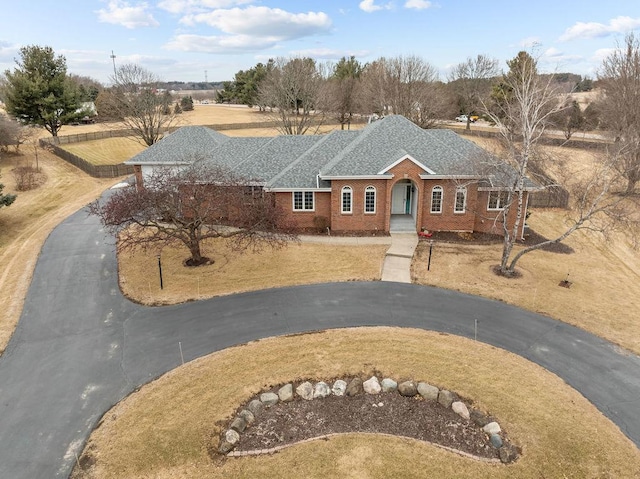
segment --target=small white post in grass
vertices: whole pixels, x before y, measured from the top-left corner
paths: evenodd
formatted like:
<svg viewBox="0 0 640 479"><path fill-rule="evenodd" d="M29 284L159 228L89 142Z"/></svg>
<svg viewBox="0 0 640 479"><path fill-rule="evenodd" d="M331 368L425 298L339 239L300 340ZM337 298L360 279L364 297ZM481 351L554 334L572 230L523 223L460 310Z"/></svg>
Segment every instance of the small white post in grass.
<svg viewBox="0 0 640 479"><path fill-rule="evenodd" d="M74 454L76 461L78 469L80 470L80 466L79 459L78 455L76 451L74 451Z"/></svg>
<svg viewBox="0 0 640 479"><path fill-rule="evenodd" d="M474 340L477 341L477 336L478 320L476 319L474 319Z"/></svg>
<svg viewBox="0 0 640 479"><path fill-rule="evenodd" d="M181 360L182 365L184 365L184 360L183 353L182 349L181 342L179 342L179 348L180 352Z"/></svg>

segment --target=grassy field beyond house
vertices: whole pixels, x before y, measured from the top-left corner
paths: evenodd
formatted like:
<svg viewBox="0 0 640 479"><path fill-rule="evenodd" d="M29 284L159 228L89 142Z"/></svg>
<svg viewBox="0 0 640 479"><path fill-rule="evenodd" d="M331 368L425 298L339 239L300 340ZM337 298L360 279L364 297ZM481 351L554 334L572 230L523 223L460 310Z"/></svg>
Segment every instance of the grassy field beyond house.
<svg viewBox="0 0 640 479"><path fill-rule="evenodd" d="M96 166L103 165L113 165L120 164L134 156L145 149L145 146L132 137L116 137L61 145L61 148L70 152Z"/></svg>

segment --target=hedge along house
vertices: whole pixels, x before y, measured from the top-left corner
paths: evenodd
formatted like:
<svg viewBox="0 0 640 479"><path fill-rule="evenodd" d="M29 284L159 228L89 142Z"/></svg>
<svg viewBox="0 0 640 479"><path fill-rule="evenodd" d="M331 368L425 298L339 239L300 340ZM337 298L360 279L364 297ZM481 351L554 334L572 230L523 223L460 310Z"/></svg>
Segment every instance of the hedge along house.
<svg viewBox="0 0 640 479"><path fill-rule="evenodd" d="M196 126L182 127L126 162L134 167L137 184L140 188L154 168L186 166L195 161L202 161L230 170L266 191L274 193L276 203L300 229L327 229L339 233L375 233L433 231L480 232L502 234L502 212L513 183L513 173L484 150L449 130L423 130L402 116L390 116L367 125L363 130L334 131L326 135L308 136L281 136L270 138L232 138L208 128ZM537 187L527 180L524 200ZM481 173L479 165L496 165ZM515 221L515 208L512 208L508 223ZM519 227L518 237L522 237L524 222Z"/></svg>

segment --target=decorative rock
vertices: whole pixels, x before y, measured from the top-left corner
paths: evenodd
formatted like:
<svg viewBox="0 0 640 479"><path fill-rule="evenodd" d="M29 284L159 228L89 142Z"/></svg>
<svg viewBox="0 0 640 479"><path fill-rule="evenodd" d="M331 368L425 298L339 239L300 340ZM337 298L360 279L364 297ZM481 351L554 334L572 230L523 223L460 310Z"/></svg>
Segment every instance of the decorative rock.
<svg viewBox="0 0 640 479"><path fill-rule="evenodd" d="M474 423L480 427L484 427L486 425L491 422L491 419L485 414L483 412L476 409L472 409L470 412L470 418Z"/></svg>
<svg viewBox="0 0 640 479"><path fill-rule="evenodd" d="M225 454L229 452L233 449L240 439L240 435L235 430L231 430L226 431L225 435L219 446L219 452Z"/></svg>
<svg viewBox="0 0 640 479"><path fill-rule="evenodd" d="M516 460L518 456L518 449L513 445L508 443L503 445L499 450L499 455L501 462L505 464L510 463Z"/></svg>
<svg viewBox="0 0 640 479"><path fill-rule="evenodd" d="M336 396L344 396L347 386L347 385L346 381L339 379L334 382L332 389L332 393Z"/></svg>
<svg viewBox="0 0 640 479"><path fill-rule="evenodd" d="M497 434L501 432L501 428L497 422L490 422L483 427L483 431L489 434Z"/></svg>
<svg viewBox="0 0 640 479"><path fill-rule="evenodd" d="M497 434L491 434L490 439L490 441L493 447L497 449L501 448L503 444L502 438Z"/></svg>
<svg viewBox="0 0 640 479"><path fill-rule="evenodd" d="M313 385L309 382L308 381L299 385L296 389L296 393L302 398L306 400L310 400L313 399Z"/></svg>
<svg viewBox="0 0 640 479"><path fill-rule="evenodd" d="M443 407L448 408L450 407L454 400L454 394L451 392L447 390L440 390L438 394L438 403L442 405Z"/></svg>
<svg viewBox="0 0 640 479"><path fill-rule="evenodd" d="M398 385L398 391L402 396L409 397L415 396L417 393L417 388L414 382L412 381L406 381L399 384Z"/></svg>
<svg viewBox="0 0 640 479"><path fill-rule="evenodd" d="M315 386L315 388L313 394L313 398L324 398L330 395L331 394L331 390L328 384L324 382L318 382Z"/></svg>
<svg viewBox="0 0 640 479"><path fill-rule="evenodd" d="M278 391L278 396L280 401L285 402L292 401L293 399L293 387L291 383L290 383L281 387Z"/></svg>
<svg viewBox="0 0 640 479"><path fill-rule="evenodd" d="M362 381L361 379L356 377L349 383L346 389L345 394L350 397L360 394L363 392L363 388Z"/></svg>
<svg viewBox="0 0 640 479"><path fill-rule="evenodd" d="M417 391L424 399L436 401L438 397L439 390L437 387L424 382L419 382L417 387Z"/></svg>
<svg viewBox="0 0 640 479"><path fill-rule="evenodd" d="M272 392L268 392L266 393L262 393L260 396L260 401L267 407L271 406L275 404L279 401L279 398L277 394Z"/></svg>
<svg viewBox="0 0 640 479"><path fill-rule="evenodd" d="M243 432L246 429L247 423L244 418L241 417L241 416L237 416L232 422L230 426L230 429L237 431L239 433Z"/></svg>
<svg viewBox="0 0 640 479"><path fill-rule="evenodd" d="M384 378L381 383L382 391L384 392L388 392L397 390L398 385L397 382L392 379L388 378Z"/></svg>
<svg viewBox="0 0 640 479"><path fill-rule="evenodd" d="M246 409L243 409L238 415L238 416L243 418L247 424L248 425L252 424L255 420L255 418L254 414L250 411Z"/></svg>
<svg viewBox="0 0 640 479"><path fill-rule="evenodd" d="M459 401L456 401L452 403L451 407L453 411L463 418L467 420L471 419L470 418L470 414L467 407L463 402Z"/></svg>
<svg viewBox="0 0 640 479"><path fill-rule="evenodd" d="M260 400L254 399L248 404L247 408L254 416L258 416L262 411L264 409L264 405Z"/></svg>
<svg viewBox="0 0 640 479"><path fill-rule="evenodd" d="M368 394L379 394L381 391L381 387L379 382L376 376L373 376L368 380L363 383L363 387L364 391Z"/></svg>

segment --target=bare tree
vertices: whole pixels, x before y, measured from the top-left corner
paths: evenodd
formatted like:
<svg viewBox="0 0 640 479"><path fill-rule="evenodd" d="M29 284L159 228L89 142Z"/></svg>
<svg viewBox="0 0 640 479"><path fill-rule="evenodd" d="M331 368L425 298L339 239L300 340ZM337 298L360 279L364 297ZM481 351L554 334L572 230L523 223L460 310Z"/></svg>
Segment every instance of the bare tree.
<svg viewBox="0 0 640 479"><path fill-rule="evenodd" d="M348 60L345 56L336 64L331 67L332 74L327 81L327 95L325 108L334 115L344 131L345 125L350 125L352 119L354 114L358 109L358 95L361 82L360 78L363 68L361 64L352 55Z"/></svg>
<svg viewBox="0 0 640 479"><path fill-rule="evenodd" d="M0 150L7 151L10 146L12 146L17 150L27 139L30 131L19 122L14 120L3 114L0 114Z"/></svg>
<svg viewBox="0 0 640 479"><path fill-rule="evenodd" d="M399 56L390 59L381 58L367 66L363 74L363 105L372 113L383 115L390 113L402 115L423 128L433 127L440 119L447 115L451 103L444 86L438 79L437 69L421 58L416 56Z"/></svg>
<svg viewBox="0 0 640 479"><path fill-rule="evenodd" d="M636 184L640 179L640 39L630 32L625 38L624 46L618 48L604 60L598 75L598 80L604 91L604 96L599 105L602 121L615 140L621 159L619 166L621 174L627 179L626 193L630 194L634 192Z"/></svg>
<svg viewBox="0 0 640 479"><path fill-rule="evenodd" d="M624 221L632 222L622 199L611 195L611 188L616 185L617 178L615 170L621 156L617 154L609 155L600 168L596 168L588 175L574 176L572 215L565 231L555 238L514 251L514 247L526 213L525 195L528 189L529 175L532 171L532 163L536 157L538 144L554 114L565 108L567 97L557 95L552 75L544 79L538 74L535 60L528 53L522 52L509 62L510 70L503 78L501 84L502 95L493 108L485 108L485 112L495 123L505 147L504 164L508 166L501 169L502 175L498 180L504 187L505 203L497 221L501 223L504 237L500 273L507 276L513 275L518 261L524 255L552 243L559 243L578 229L588 229L604 232L615 224L620 224Z"/></svg>
<svg viewBox="0 0 640 479"><path fill-rule="evenodd" d="M314 60L310 58L296 58L290 59L278 58L259 85L258 102L270 108L270 114L278 124L277 128L283 135L303 135L314 125L318 128L324 120L323 112L319 110L320 105L324 102L325 88L324 80Z"/></svg>
<svg viewBox="0 0 640 479"><path fill-rule="evenodd" d="M466 130L470 129L471 116L482 108L483 103L486 103L491 92L491 88L492 80L499 75L499 71L498 60L489 57L481 54L474 58L470 57L465 61L454 66L449 75L449 82L458 96L460 107L467 117Z"/></svg>
<svg viewBox="0 0 640 479"><path fill-rule="evenodd" d="M169 168L156 169L145 181L145 188L131 187L119 190L104 202L96 201L90 205L90 211L98 216L108 231L118 235L120 248L157 247L168 244L182 244L190 251L190 257L186 264L194 267L211 261L202 254L202 241L211 238L229 238L237 251L258 250L266 246L277 248L286 245L287 241L295 238L271 195L248 181L222 168L208 166L197 160L193 165L183 169Z"/></svg>
<svg viewBox="0 0 640 479"><path fill-rule="evenodd" d="M115 75L112 79L113 87L105 94L100 103L107 103L110 114L118 118L127 128L131 129L141 142L149 146L157 142L176 121L176 116L171 108L172 99L168 92L158 89L159 79L151 72L135 64L125 64L118 68Z"/></svg>

